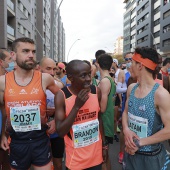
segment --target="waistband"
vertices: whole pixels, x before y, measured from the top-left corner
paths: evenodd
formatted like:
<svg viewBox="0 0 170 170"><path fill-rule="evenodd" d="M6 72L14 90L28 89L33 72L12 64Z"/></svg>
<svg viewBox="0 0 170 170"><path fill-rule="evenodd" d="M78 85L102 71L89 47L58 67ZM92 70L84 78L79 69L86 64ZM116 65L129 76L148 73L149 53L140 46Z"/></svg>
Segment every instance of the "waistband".
<svg viewBox="0 0 170 170"><path fill-rule="evenodd" d="M48 138L49 140L49 136L46 134L43 135L39 137L32 138L20 139L11 138L11 143L26 143L24 142L29 143L39 141L45 139L47 139Z"/></svg>
<svg viewBox="0 0 170 170"><path fill-rule="evenodd" d="M149 156L154 156L160 153L162 149L162 148L161 144L160 146L157 150L151 151L137 151L136 154L139 154Z"/></svg>

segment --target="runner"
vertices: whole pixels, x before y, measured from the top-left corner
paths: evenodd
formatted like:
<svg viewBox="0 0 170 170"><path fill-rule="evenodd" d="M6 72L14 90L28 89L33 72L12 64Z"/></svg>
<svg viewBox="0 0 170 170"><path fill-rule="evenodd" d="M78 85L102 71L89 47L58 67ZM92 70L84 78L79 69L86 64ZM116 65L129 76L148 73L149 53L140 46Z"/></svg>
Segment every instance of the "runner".
<svg viewBox="0 0 170 170"><path fill-rule="evenodd" d="M103 162L102 155L102 138L103 140L103 151L104 161L106 161L106 155L107 145L105 145L105 140L102 129L102 124L101 115L99 111L100 91L96 86L90 85L91 81L91 71L89 65L83 61L79 60L74 60L67 64L66 70L68 77L71 82L71 86L65 87L55 95L55 103L56 111L55 115L57 127L57 132L60 136L64 136L65 143L66 157L66 167L70 170L81 170L85 169L92 170L101 170L102 162Z"/></svg>
<svg viewBox="0 0 170 170"><path fill-rule="evenodd" d="M0 76L0 104L3 105L2 111L3 115L3 119L1 147L5 150L10 149L10 161L11 169L29 169L32 163L35 170L51 170L51 162L50 142L46 132L48 128L47 124L46 111L46 97L45 93L46 89L48 89L55 93L60 89L56 86L53 79L49 74L41 73L38 71L33 71L36 64L35 57L35 45L33 40L25 37L14 40L12 45L13 53L14 57L16 57L17 69L13 72L8 73L4 76ZM11 140L10 147L7 140L6 134L10 135ZM7 122L5 121L7 116Z"/></svg>
<svg viewBox="0 0 170 170"><path fill-rule="evenodd" d="M54 103L54 95L50 90L46 90L47 100L47 107L48 121L48 125L50 128L49 127L48 132L50 135L51 148L52 152L53 162L54 170L62 170L62 160L64 152L64 139L59 137L57 133L56 132L56 127L54 119L55 108ZM41 72L50 74L53 78L54 77L56 70L56 64L53 60L53 59L45 57L45 58L42 59L40 63L40 68ZM59 81L55 80L55 83L59 86L57 87L62 88L65 86Z"/></svg>
<svg viewBox="0 0 170 170"><path fill-rule="evenodd" d="M107 54L102 54L98 59L98 63L97 63L99 71L100 71L101 79L101 80L99 83L99 87L101 90L102 97L101 100L101 104L100 102L101 107L102 117L105 135L106 140L107 144L113 144L114 130L114 113L113 96L115 95L116 91L116 86L111 77L110 76L109 72L111 68L112 64L113 61L111 56ZM109 157L108 160L105 164L104 162L102 169L105 170L111 170L111 165Z"/></svg>
<svg viewBox="0 0 170 170"><path fill-rule="evenodd" d="M153 78L156 73L157 75L158 59L158 54L155 49L150 48L146 47L141 48L136 48L134 54L132 58L132 75L138 79L138 83L132 84L128 87L127 95L127 99L125 109L123 115L123 130L125 138L126 151L124 160L123 165L123 170L148 170L152 169L157 170L170 169L170 160L163 145L160 143L170 138L170 132L169 134L170 124L170 116L169 112L170 108L170 97L168 91L166 90L160 85L155 82Z"/></svg>
<svg viewBox="0 0 170 170"><path fill-rule="evenodd" d="M5 73L15 70L14 69L15 64L10 54L7 50L3 49L0 49L0 76L3 75L5 75ZM0 149L0 168L1 166L2 170L6 170L10 169L9 160L8 151L4 151L1 147ZM0 111L0 137L1 135L2 119L1 109Z"/></svg>

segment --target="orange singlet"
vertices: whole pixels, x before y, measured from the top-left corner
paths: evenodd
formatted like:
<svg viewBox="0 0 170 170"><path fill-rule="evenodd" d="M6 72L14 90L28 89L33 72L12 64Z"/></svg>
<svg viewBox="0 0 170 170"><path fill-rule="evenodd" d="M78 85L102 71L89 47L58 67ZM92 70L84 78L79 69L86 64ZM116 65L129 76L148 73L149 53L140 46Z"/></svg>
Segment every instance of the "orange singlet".
<svg viewBox="0 0 170 170"><path fill-rule="evenodd" d="M5 107L7 115L7 130L10 134L11 139L29 139L41 137L41 136L46 135L47 126L46 124L47 120L46 115L46 95L43 90L42 85L42 73L38 71L34 71L32 79L26 86L22 86L17 84L15 80L15 77L14 72L10 72L6 74L5 90L4 95Z"/></svg>
<svg viewBox="0 0 170 170"><path fill-rule="evenodd" d="M76 118L69 133L64 137L65 142L66 158L66 167L72 170L80 170L92 167L101 164L103 160L102 155L102 144L101 135L99 130L98 117L99 107L98 98L96 92L96 88L97 87L93 86L91 87L91 91L89 94L89 98L80 110L79 110ZM67 117L72 109L75 102L76 96L70 92L68 88L66 87L61 90L64 92L65 99L66 113L66 117Z"/></svg>

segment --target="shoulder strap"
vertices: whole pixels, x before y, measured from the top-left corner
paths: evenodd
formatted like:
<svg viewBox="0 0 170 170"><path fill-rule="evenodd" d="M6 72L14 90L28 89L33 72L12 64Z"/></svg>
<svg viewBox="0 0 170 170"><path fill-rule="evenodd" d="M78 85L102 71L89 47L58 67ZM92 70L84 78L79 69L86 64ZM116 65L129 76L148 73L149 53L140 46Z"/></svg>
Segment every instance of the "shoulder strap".
<svg viewBox="0 0 170 170"><path fill-rule="evenodd" d="M96 94L96 86L92 85L89 87L91 88L91 92L92 94Z"/></svg>
<svg viewBox="0 0 170 170"><path fill-rule="evenodd" d="M61 90L64 92L66 99L70 97L72 95L68 89L67 87L63 87Z"/></svg>

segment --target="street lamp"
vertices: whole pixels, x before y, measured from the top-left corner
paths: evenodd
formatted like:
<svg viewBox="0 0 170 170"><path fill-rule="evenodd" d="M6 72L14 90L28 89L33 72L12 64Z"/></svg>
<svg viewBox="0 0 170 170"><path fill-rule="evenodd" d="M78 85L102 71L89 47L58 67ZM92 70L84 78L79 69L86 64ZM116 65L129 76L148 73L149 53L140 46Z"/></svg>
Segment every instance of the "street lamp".
<svg viewBox="0 0 170 170"><path fill-rule="evenodd" d="M107 49L108 49L110 53L112 53L111 50L106 47L103 47Z"/></svg>
<svg viewBox="0 0 170 170"><path fill-rule="evenodd" d="M27 18L19 18L19 20L29 21L34 28L37 32L41 38L43 42L43 44L44 42L45 44L44 39L34 24Z"/></svg>
<svg viewBox="0 0 170 170"><path fill-rule="evenodd" d="M68 61L69 54L72 48L76 42L80 40L81 39L78 39L74 41L70 48L68 52L67 59L67 63Z"/></svg>

